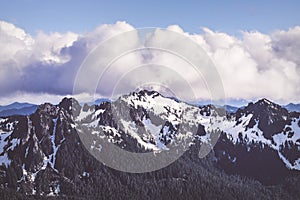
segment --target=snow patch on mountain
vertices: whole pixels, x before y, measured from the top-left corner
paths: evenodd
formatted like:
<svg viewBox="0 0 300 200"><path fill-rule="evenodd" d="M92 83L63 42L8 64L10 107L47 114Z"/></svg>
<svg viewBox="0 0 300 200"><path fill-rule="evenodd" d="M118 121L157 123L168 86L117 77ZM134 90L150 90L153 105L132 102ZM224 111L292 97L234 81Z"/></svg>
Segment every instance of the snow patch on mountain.
<svg viewBox="0 0 300 200"><path fill-rule="evenodd" d="M275 142L277 147L281 146L279 145L285 145L283 144L287 141L291 141L300 145L300 130L299 123L300 119L298 118L299 119L294 119L291 123L291 125L286 125L283 131L283 132L277 134L273 136L274 142Z"/></svg>
<svg viewBox="0 0 300 200"><path fill-rule="evenodd" d="M6 153L5 148L7 144L5 141L8 139L12 132L13 131L8 131L10 132L1 132L0 135L0 164L5 165L7 168L9 164L10 165L11 162L9 158L8 159L7 151Z"/></svg>
<svg viewBox="0 0 300 200"><path fill-rule="evenodd" d="M162 127L161 125L157 126L152 123L150 119L145 119L142 121L146 129L154 139L156 145L158 149L163 150L168 150L168 149L165 144L162 143L160 139L161 139L160 135L161 136L160 132ZM149 140L149 138L146 138L144 139Z"/></svg>
<svg viewBox="0 0 300 200"><path fill-rule="evenodd" d="M94 113L94 109L92 109L84 110L84 107L82 107L80 111L80 113L78 117L77 116L76 121L83 121L84 120L89 116Z"/></svg>
<svg viewBox="0 0 300 200"><path fill-rule="evenodd" d="M136 126L131 124L133 122L128 122L122 119L120 121L124 128L125 133L130 135L132 137L143 147L147 150L159 151L161 150L158 145L151 143L148 140L147 142L148 138L143 137L141 137L137 132L137 128ZM143 139L144 138L147 140L145 142Z"/></svg>
<svg viewBox="0 0 300 200"><path fill-rule="evenodd" d="M253 114L247 114L249 115L244 115L239 119L238 124L233 117L228 120L223 118L224 119L219 120L215 120L212 127L217 127L221 130L226 133L228 139L230 139L235 145L237 142L241 142L241 140L245 140L248 143L257 143L261 142L265 144L270 145L271 141L266 139L263 135L262 131L258 128L258 122L256 121L255 125L251 128L247 128L248 125L253 116Z"/></svg>

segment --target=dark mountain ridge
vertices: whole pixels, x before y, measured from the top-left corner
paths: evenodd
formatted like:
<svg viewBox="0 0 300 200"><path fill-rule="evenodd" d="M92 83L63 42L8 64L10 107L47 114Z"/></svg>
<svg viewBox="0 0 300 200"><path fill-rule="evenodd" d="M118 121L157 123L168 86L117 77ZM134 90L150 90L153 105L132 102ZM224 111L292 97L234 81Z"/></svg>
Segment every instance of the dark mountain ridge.
<svg viewBox="0 0 300 200"><path fill-rule="evenodd" d="M289 112L280 106L265 99L250 104L234 113L228 113L223 117L215 106L205 106L197 107L163 97L158 92L142 91L123 96L114 102L104 102L94 106L85 105L81 106L75 99L65 98L57 105L46 103L39 106L34 114L26 116L8 116L0 119L0 154L1 167L0 182L3 197L15 196L14 191L28 199L32 195L44 196L54 196L58 198L115 199L154 199L254 199L295 199L300 198L300 193L296 187L299 181L298 162L299 154L298 145L299 112ZM109 167L96 159L95 154L104 150L103 145L96 145L103 140L132 152L163 152L175 142L189 140L190 136L181 130L183 125L180 120L185 120L199 128L183 130L196 130L186 151L176 161L164 168L150 172L137 174L119 171ZM204 144L211 144L213 132L217 130L221 130L220 136L212 151L203 158L198 157ZM95 135L80 130L102 130ZM126 131L123 124L131 124ZM86 134L86 140L82 141L82 134ZM140 135L132 134L133 129L137 131ZM118 116L115 112L124 114Z"/></svg>

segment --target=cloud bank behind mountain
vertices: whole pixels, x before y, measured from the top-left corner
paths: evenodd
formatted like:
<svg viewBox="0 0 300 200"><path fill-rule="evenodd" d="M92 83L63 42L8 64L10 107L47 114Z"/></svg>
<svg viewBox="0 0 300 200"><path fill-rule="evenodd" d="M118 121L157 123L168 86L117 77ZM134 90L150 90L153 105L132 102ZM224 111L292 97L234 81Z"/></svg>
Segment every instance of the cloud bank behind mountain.
<svg viewBox="0 0 300 200"><path fill-rule="evenodd" d="M74 82L79 68L86 57L97 45L111 37L127 31L136 31L135 27L125 22L117 22L113 24L103 24L90 32L82 33L67 32L63 33L45 33L41 31L34 36L28 34L25 30L5 21L0 21L0 103L5 104L19 99L35 103L46 100L54 102L66 95L72 95ZM296 26L286 30L278 30L266 35L258 31L241 31L241 36L234 36L226 33L215 31L205 27L201 29L200 33L187 33L177 25L170 25L167 30L176 32L185 36L196 42L207 54L215 65L222 81L226 98L231 99L246 99L251 100L265 97L281 103L300 101L300 56L300 27ZM138 51L120 59L114 63L115 67L106 83L110 80L115 81L117 77L127 73L127 66L141 66L146 63L157 63L163 66L171 65L175 68L184 72L188 66L163 52L153 52L149 56L142 51ZM210 98L206 91L205 82L192 85L195 89L204 92L198 92L194 100ZM139 43L138 38L130 37L127 43L118 43L110 49L116 50L125 45L130 45L134 48ZM96 91L98 96L106 96L108 92L102 89ZM192 81L196 77L190 73L186 73L184 78ZM124 86L124 91L134 89L134 83ZM149 42L159 42L160 37L149 37ZM74 94L83 98L88 98L90 94ZM177 41L170 41L175 45L182 45ZM178 90L182 90L178 83Z"/></svg>

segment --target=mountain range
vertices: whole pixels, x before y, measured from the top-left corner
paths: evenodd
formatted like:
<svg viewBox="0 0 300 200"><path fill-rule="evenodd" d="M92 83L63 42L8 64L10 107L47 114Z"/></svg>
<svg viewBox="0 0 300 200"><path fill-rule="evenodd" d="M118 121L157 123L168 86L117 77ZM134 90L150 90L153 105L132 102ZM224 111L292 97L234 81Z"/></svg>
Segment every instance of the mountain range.
<svg viewBox="0 0 300 200"><path fill-rule="evenodd" d="M47 198L70 199L214 199L300 199L300 192L298 188L300 164L300 112L291 111L266 99L259 100L244 107L225 112L224 107L209 105L195 106L170 98L165 97L154 91L143 90L122 96L114 101L102 101L95 105L81 104L74 98L65 98L57 105L46 103L38 106L32 114L0 117L0 194L4 199L21 198L28 199ZM140 154L136 160L124 156Z"/></svg>
<svg viewBox="0 0 300 200"><path fill-rule="evenodd" d="M300 112L300 104L299 104L290 103L286 105L283 107L290 111L295 111Z"/></svg>
<svg viewBox="0 0 300 200"><path fill-rule="evenodd" d="M14 103L4 106L0 106L0 117L10 116L15 115L29 115L35 112L38 106L34 104L27 103L23 103L15 102Z"/></svg>

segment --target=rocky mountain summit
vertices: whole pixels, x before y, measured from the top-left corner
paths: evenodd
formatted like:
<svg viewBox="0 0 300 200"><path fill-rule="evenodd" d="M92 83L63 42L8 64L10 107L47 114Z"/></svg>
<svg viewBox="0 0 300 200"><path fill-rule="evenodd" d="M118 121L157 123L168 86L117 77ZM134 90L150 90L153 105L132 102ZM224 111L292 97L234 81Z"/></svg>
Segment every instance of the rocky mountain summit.
<svg viewBox="0 0 300 200"><path fill-rule="evenodd" d="M300 198L300 193L296 187L299 181L300 159L300 113L288 110L266 99L262 99L234 112L226 113L224 109L212 105L196 106L165 97L154 91L143 90L124 95L112 102L104 101L96 105L81 105L75 99L65 98L57 105L46 103L39 106L35 113L27 116L15 115L0 118L0 185L2 198L28 198L49 198L96 199L155 199L209 199L278 199Z"/></svg>

